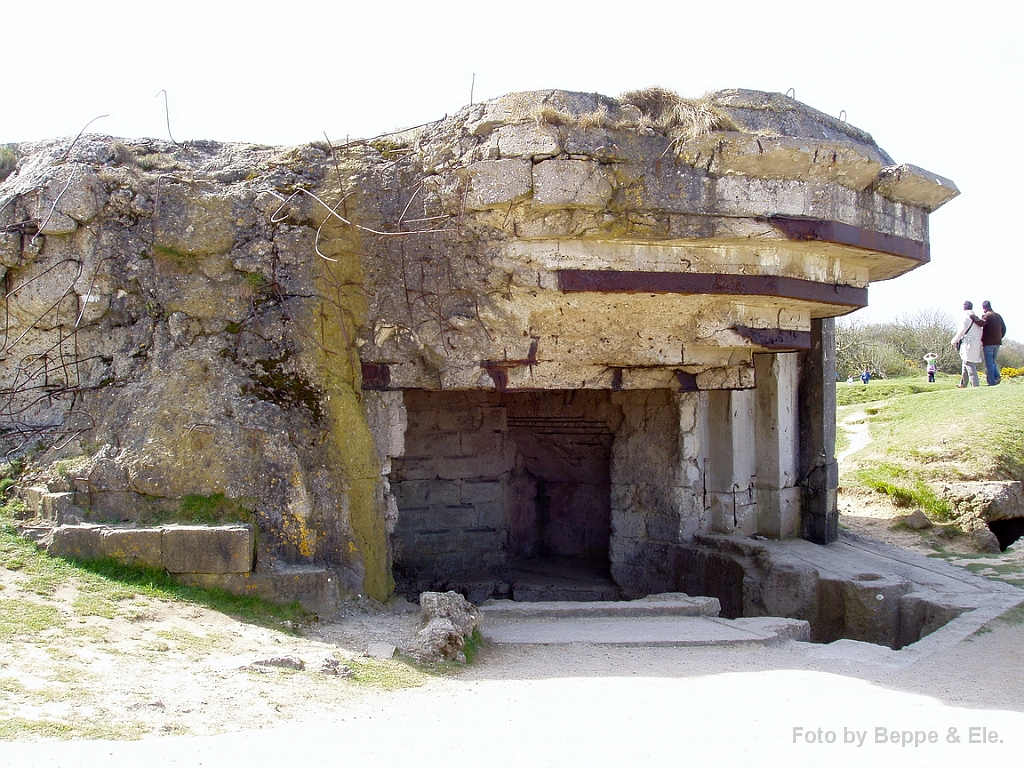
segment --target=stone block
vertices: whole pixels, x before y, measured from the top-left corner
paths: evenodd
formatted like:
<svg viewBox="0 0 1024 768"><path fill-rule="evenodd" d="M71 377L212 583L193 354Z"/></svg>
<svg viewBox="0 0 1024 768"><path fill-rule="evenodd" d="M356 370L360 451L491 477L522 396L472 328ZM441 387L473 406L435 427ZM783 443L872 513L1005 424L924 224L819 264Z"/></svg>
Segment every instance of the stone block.
<svg viewBox="0 0 1024 768"><path fill-rule="evenodd" d="M107 555L101 534L105 527L94 525L70 525L58 527L54 532L52 542L49 548L49 553L56 556L74 559L89 560L104 559Z"/></svg>
<svg viewBox="0 0 1024 768"><path fill-rule="evenodd" d="M443 432L473 432L478 431L482 423L482 413L480 408L470 406L465 408L457 408L452 405L447 408L438 412L436 416L437 428Z"/></svg>
<svg viewBox="0 0 1024 768"><path fill-rule="evenodd" d="M230 573L226 574L194 573L174 574L175 580L186 585L220 589L235 595L246 597L257 597L272 602L286 604L297 601L305 611L326 615L337 611L342 590L338 577L331 570L310 566L280 566L273 572Z"/></svg>
<svg viewBox="0 0 1024 768"><path fill-rule="evenodd" d="M499 480L491 480L467 480L462 482L460 490L460 501L464 503L471 503L479 506L482 503L501 503L505 497L504 484Z"/></svg>
<svg viewBox="0 0 1024 768"><path fill-rule="evenodd" d="M675 543L678 539L679 533L679 518L669 515L659 515L653 514L647 516L645 522L647 537L652 540L671 543Z"/></svg>
<svg viewBox="0 0 1024 768"><path fill-rule="evenodd" d="M406 481L396 484L395 489L396 500L400 507L419 507L431 505L457 504L462 502L459 481L441 480L435 480Z"/></svg>
<svg viewBox="0 0 1024 768"><path fill-rule="evenodd" d="M405 549L415 552L417 560L424 558L430 559L437 555L455 553L458 549L458 537L452 530L440 528L417 531Z"/></svg>
<svg viewBox="0 0 1024 768"><path fill-rule="evenodd" d="M480 456L480 463L479 461L480 472L479 477L484 478L498 478L508 472L512 471L515 461L515 453L506 445L505 450L500 453L491 453Z"/></svg>
<svg viewBox="0 0 1024 768"><path fill-rule="evenodd" d="M644 518L642 515L632 513L629 507L615 507L615 495L613 495L611 524L613 537L622 537L632 539L638 539L645 534ZM613 494L616 487L613 485Z"/></svg>
<svg viewBox="0 0 1024 768"><path fill-rule="evenodd" d="M466 207L471 210L481 210L498 207L506 207L517 201L527 198L531 194L533 185L532 164L531 160L509 159L487 160L471 164L468 168L469 180L469 191L466 197Z"/></svg>
<svg viewBox="0 0 1024 768"><path fill-rule="evenodd" d="M18 489L18 493L20 497L31 510L37 514L41 514L43 509L43 497L49 493L48 489L44 486L25 486Z"/></svg>
<svg viewBox="0 0 1024 768"><path fill-rule="evenodd" d="M756 532L757 518L757 509L756 504L749 501L750 496L746 490L735 492L706 492L708 520L712 532L729 534L734 533L752 534Z"/></svg>
<svg viewBox="0 0 1024 768"><path fill-rule="evenodd" d="M494 501L478 501L473 504L476 511L476 522L478 526L499 528L506 526L506 513L504 501L501 499Z"/></svg>
<svg viewBox="0 0 1024 768"><path fill-rule="evenodd" d="M425 457L458 456L464 453L461 446L461 433L453 431L433 431L425 433L408 434L406 441L406 454L410 457Z"/></svg>
<svg viewBox="0 0 1024 768"><path fill-rule="evenodd" d="M460 530L475 527L477 523L477 513L475 507L470 504L450 504L448 505L430 505L429 510L429 518L431 527L443 528L453 530Z"/></svg>
<svg viewBox="0 0 1024 768"><path fill-rule="evenodd" d="M757 533L768 537L782 539L798 536L800 531L800 509L801 489L796 487L781 489L770 489L758 488L757 493Z"/></svg>
<svg viewBox="0 0 1024 768"><path fill-rule="evenodd" d="M475 478L479 478L484 475L481 469L482 456L447 456L438 458L435 462L438 477L445 480L455 480Z"/></svg>
<svg viewBox="0 0 1024 768"><path fill-rule="evenodd" d="M403 403L401 392L381 391L363 391L362 406L378 452L378 457L383 462L389 457L401 456L405 448L405 435L408 424L407 413Z"/></svg>
<svg viewBox="0 0 1024 768"><path fill-rule="evenodd" d="M461 449L460 454L467 455L500 454L505 450L504 433L493 431L481 431L461 434Z"/></svg>
<svg viewBox="0 0 1024 768"><path fill-rule="evenodd" d="M685 164L654 162L640 166L643 171L641 185L638 193L640 206L652 210L664 211L675 214L698 214L706 212L715 183L704 174ZM634 193L631 189L626 194Z"/></svg>
<svg viewBox="0 0 1024 768"><path fill-rule="evenodd" d="M107 556L129 564L135 564L156 569L164 569L162 544L163 532L161 528L127 528L115 527L100 530L101 548Z"/></svg>
<svg viewBox="0 0 1024 768"><path fill-rule="evenodd" d="M481 431L491 431L504 432L508 430L507 419L507 410L502 407L488 407L481 410L482 422L480 427Z"/></svg>
<svg viewBox="0 0 1024 768"><path fill-rule="evenodd" d="M75 494L71 492L62 492L60 493L46 493L41 496L40 516L44 519L64 523L78 516L83 510L75 504Z"/></svg>
<svg viewBox="0 0 1024 768"><path fill-rule="evenodd" d="M391 481L396 484L412 480L431 480L440 477L436 459L432 457L404 457L394 460L392 466Z"/></svg>
<svg viewBox="0 0 1024 768"><path fill-rule="evenodd" d="M162 543L164 566L169 573L244 573L252 570L254 547L254 533L251 526L241 525L211 527L205 526L168 526L164 528Z"/></svg>
<svg viewBox="0 0 1024 768"><path fill-rule="evenodd" d="M473 553L490 553L503 551L507 538L505 532L491 527L481 527L464 530L459 534L460 549Z"/></svg>
<svg viewBox="0 0 1024 768"><path fill-rule="evenodd" d="M610 201L613 190L606 170L601 164L590 161L554 159L536 164L533 169L534 187L534 201L536 205L559 207L604 207Z"/></svg>
<svg viewBox="0 0 1024 768"><path fill-rule="evenodd" d="M561 151L557 128L546 124L533 122L502 126L497 132L497 139L500 155L504 158L525 158L532 161L557 156Z"/></svg>

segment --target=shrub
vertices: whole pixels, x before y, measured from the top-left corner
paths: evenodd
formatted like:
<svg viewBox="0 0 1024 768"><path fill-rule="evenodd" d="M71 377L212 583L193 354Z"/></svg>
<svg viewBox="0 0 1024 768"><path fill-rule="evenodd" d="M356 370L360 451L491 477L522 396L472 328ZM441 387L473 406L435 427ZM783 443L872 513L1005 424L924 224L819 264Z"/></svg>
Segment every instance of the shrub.
<svg viewBox="0 0 1024 768"><path fill-rule="evenodd" d="M15 169L17 165L18 157L12 148L8 146L0 146L0 182L6 179Z"/></svg>

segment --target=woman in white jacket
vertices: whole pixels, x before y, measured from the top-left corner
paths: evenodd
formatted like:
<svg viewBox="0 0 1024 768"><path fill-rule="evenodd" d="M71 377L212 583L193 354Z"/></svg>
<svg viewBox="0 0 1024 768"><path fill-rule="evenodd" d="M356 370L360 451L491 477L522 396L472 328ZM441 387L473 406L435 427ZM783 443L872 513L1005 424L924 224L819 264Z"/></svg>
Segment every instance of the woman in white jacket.
<svg viewBox="0 0 1024 768"><path fill-rule="evenodd" d="M973 311L973 303L966 300L963 305L965 313L964 319L958 332L951 341L952 346L957 349L962 361L962 372L961 381L957 388L964 388L968 386L979 387L979 380L977 367L983 360L983 349L981 339L983 331L983 327Z"/></svg>

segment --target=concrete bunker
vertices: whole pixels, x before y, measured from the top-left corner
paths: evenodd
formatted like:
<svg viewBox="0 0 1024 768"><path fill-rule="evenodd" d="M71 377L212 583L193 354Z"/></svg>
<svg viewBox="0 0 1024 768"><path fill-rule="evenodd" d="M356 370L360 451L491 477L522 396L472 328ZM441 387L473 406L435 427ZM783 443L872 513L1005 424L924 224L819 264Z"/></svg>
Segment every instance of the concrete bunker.
<svg viewBox="0 0 1024 768"><path fill-rule="evenodd" d="M50 467L74 459L77 475L62 479L41 474L36 511L48 526L89 522L97 498L175 508L189 496L245 501L256 538L250 573L203 575L228 590L293 596L324 611L348 594L389 595L460 583L471 596L610 598L674 591L731 596L722 603L748 613L753 557L710 549L709 537L834 542L837 536L833 318L866 306L868 286L928 263L928 215L958 193L951 181L914 166L895 163L864 131L782 95L730 89L692 100L654 88L616 98L552 90L507 95L412 130L373 140L282 149L206 143L116 142L100 136L22 147L18 171L0 184L0 260L8 286L3 441L12 455L31 442L49 445L37 461ZM581 582L564 594L504 573L544 559Z"/></svg>

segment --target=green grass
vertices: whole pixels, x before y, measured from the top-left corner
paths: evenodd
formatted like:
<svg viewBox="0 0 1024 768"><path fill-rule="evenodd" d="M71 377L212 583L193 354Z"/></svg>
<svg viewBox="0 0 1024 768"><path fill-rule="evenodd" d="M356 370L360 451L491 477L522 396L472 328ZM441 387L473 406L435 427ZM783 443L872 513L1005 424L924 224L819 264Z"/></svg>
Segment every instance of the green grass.
<svg viewBox="0 0 1024 768"><path fill-rule="evenodd" d="M354 673L350 680L356 684L389 690L423 686L429 677L426 672L400 660L369 660L351 659L344 662Z"/></svg>
<svg viewBox="0 0 1024 768"><path fill-rule="evenodd" d="M183 498L179 507L173 516L175 520L206 524L213 524L229 522L253 522L255 517L251 508L252 503L237 499L230 499L221 494L207 495L188 495Z"/></svg>
<svg viewBox="0 0 1024 768"><path fill-rule="evenodd" d="M65 619L55 607L45 604L18 598L0 599L0 640L7 640L28 635L36 635L46 630L61 628L65 625Z"/></svg>
<svg viewBox="0 0 1024 768"><path fill-rule="evenodd" d="M865 386L856 379L854 384L838 383L836 387L837 402L839 406L859 404L916 394L922 394L955 389L960 377L939 374L935 383L930 384L924 376L919 377L895 379L875 379Z"/></svg>
<svg viewBox="0 0 1024 768"><path fill-rule="evenodd" d="M862 409L868 422L872 442L849 457L850 466L843 471L843 485L864 487L888 495L899 507L918 508L938 523L953 521L956 512L936 491L941 482L1024 479L1024 384L1005 380L999 387L956 389L957 377L942 377L932 386L921 378L892 380L837 387L840 402Z"/></svg>
<svg viewBox="0 0 1024 768"><path fill-rule="evenodd" d="M1020 415L1024 410L1024 385L1009 381L997 387L985 387L962 390L946 387L924 393L913 391L922 385L909 380L884 382L891 387L890 391L905 392L866 410L873 442L853 456L861 468L879 464L890 464L925 482L990 479L1006 480L1024 478L1024 432Z"/></svg>
<svg viewBox="0 0 1024 768"><path fill-rule="evenodd" d="M1024 624L1024 602L1000 615L997 619L998 620L1008 624L1015 625Z"/></svg>
<svg viewBox="0 0 1024 768"><path fill-rule="evenodd" d="M940 498L915 470L888 463L881 462L856 471L854 476L860 484L891 497L899 507L920 508L932 520L947 521L952 518L953 512L948 502Z"/></svg>
<svg viewBox="0 0 1024 768"><path fill-rule="evenodd" d="M12 740L30 735L41 740L105 739L112 740L131 740L140 738L147 734L149 730L144 724L118 718L116 722L105 724L70 722L58 720L32 720L20 717L0 718L0 741Z"/></svg>

